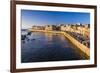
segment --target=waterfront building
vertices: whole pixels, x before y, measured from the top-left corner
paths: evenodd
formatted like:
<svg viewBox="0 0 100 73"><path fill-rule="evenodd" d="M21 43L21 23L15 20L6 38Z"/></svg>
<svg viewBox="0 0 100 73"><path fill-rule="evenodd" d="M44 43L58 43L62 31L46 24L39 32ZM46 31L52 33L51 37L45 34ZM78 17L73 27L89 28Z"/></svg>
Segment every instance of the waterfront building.
<svg viewBox="0 0 100 73"><path fill-rule="evenodd" d="M66 26L65 25L61 25L60 28L61 31L66 31Z"/></svg>
<svg viewBox="0 0 100 73"><path fill-rule="evenodd" d="M64 32L68 31L66 32L72 32L80 34L88 38L90 38L90 24L84 24L78 23L76 24L60 24L59 26L55 25L51 25L41 26L33 26L32 29L39 30L47 30L50 31L48 30L54 31L52 30L61 31L66 31Z"/></svg>
<svg viewBox="0 0 100 73"><path fill-rule="evenodd" d="M67 24L65 25L61 25L60 28L61 31L70 31L71 30L71 26Z"/></svg>
<svg viewBox="0 0 100 73"><path fill-rule="evenodd" d="M54 25L46 25L45 28L45 30L56 30L56 26Z"/></svg>
<svg viewBox="0 0 100 73"><path fill-rule="evenodd" d="M88 24L84 24L86 25L80 26L77 28L79 32L77 33L81 34L86 37L90 38L90 28Z"/></svg>
<svg viewBox="0 0 100 73"><path fill-rule="evenodd" d="M43 26L32 26L32 29L37 30L44 30L46 28Z"/></svg>

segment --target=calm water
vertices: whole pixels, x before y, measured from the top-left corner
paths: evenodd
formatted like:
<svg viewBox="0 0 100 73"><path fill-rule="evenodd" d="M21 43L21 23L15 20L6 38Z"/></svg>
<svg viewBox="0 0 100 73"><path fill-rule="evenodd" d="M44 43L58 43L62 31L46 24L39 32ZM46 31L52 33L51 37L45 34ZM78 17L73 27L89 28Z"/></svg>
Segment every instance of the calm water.
<svg viewBox="0 0 100 73"><path fill-rule="evenodd" d="M67 38L64 37L64 35L58 34L47 33L39 32L32 32L32 34L25 36L27 37L23 40L21 40L22 44L21 42L21 62L23 63L34 62L38 62L53 61L62 61L67 60L65 61L70 60L79 60L83 59L82 60L86 59L85 55L73 46L67 39ZM22 31L22 34L25 35L28 33L26 31Z"/></svg>

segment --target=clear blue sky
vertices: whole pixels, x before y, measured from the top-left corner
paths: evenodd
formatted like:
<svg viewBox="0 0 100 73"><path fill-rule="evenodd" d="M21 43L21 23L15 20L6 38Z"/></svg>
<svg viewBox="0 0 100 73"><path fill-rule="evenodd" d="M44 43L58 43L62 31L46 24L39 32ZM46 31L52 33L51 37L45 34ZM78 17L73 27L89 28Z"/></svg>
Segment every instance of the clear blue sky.
<svg viewBox="0 0 100 73"><path fill-rule="evenodd" d="M29 24L29 26L36 25L48 25L46 24L55 25L60 24L75 23L79 23L88 24L86 23L90 24L90 13L84 13L80 12L82 13L76 12L65 12L51 11L44 11L30 10L21 10L21 15L22 25L24 25L28 26Z"/></svg>

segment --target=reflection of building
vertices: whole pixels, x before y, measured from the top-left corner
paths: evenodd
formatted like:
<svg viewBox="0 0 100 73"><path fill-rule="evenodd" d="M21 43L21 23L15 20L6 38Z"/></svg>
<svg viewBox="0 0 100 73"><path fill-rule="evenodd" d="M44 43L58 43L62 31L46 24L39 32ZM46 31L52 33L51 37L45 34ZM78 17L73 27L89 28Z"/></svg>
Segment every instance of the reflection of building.
<svg viewBox="0 0 100 73"><path fill-rule="evenodd" d="M45 33L46 39L47 40L49 40L49 42L52 41L53 37L52 35L54 34L50 33Z"/></svg>

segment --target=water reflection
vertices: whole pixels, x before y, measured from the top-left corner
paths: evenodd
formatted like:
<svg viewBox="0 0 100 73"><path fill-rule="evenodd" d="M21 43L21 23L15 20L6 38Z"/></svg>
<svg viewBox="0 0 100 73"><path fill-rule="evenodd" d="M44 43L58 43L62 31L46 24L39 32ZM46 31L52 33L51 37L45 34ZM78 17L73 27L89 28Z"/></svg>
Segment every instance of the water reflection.
<svg viewBox="0 0 100 73"><path fill-rule="evenodd" d="M43 33L45 34L45 38L50 41L52 41L53 38L52 33Z"/></svg>
<svg viewBox="0 0 100 73"><path fill-rule="evenodd" d="M29 35L21 33L24 35L26 35L26 36L25 40L22 40L21 47L21 62L27 63L28 62L38 62L53 61L57 61L72 60L83 60L87 59L84 53L81 52L68 41L63 35L59 34L46 33L40 32L33 32Z"/></svg>

